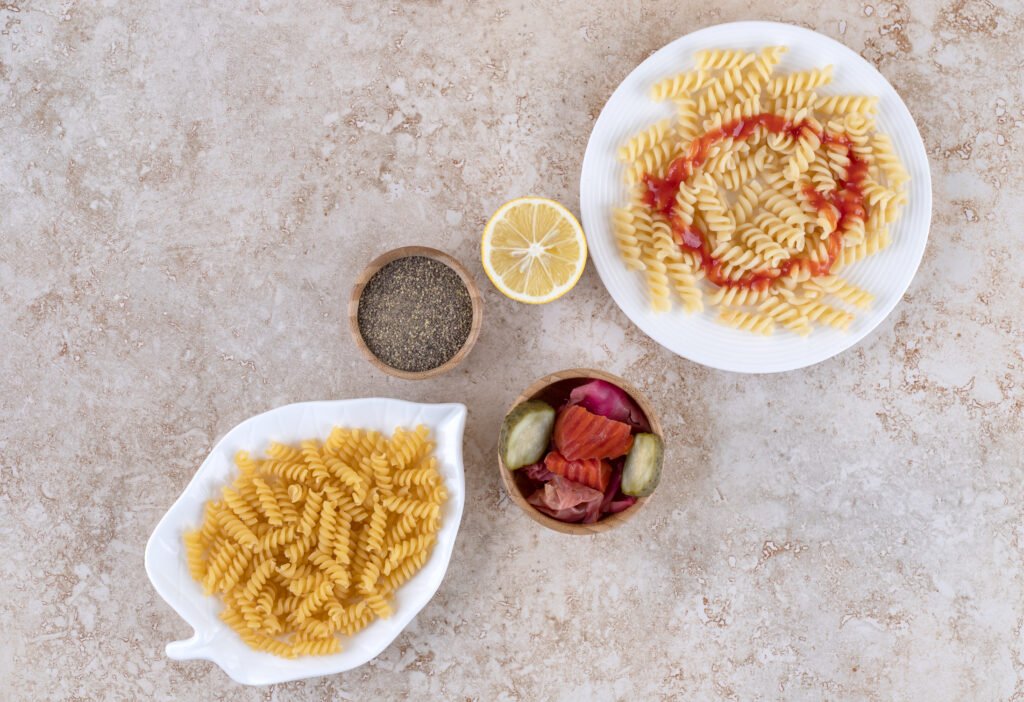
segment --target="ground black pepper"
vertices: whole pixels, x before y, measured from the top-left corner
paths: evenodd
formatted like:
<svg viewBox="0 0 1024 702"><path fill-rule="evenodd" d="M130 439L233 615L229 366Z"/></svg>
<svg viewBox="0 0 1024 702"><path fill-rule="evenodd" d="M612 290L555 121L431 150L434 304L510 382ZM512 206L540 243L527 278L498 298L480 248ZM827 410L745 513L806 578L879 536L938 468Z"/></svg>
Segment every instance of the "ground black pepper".
<svg viewBox="0 0 1024 702"><path fill-rule="evenodd" d="M402 371L421 372L441 366L460 350L470 333L473 315L472 303L469 292L457 272L442 262L423 256L409 256L388 263L372 276L360 295L357 318L359 330L369 350L385 364Z"/></svg>

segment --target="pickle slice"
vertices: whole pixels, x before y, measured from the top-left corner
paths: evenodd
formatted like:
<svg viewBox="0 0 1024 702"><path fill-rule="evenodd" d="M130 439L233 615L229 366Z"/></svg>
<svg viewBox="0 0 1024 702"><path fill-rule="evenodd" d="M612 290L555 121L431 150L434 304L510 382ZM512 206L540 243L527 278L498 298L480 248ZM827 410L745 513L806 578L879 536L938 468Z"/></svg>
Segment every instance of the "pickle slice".
<svg viewBox="0 0 1024 702"><path fill-rule="evenodd" d="M555 410L544 401L534 400L522 403L511 410L504 420L499 437L499 452L508 470L515 470L521 467L539 462L546 454L550 441L555 419Z"/></svg>
<svg viewBox="0 0 1024 702"><path fill-rule="evenodd" d="M659 436L651 433L640 433L635 435L632 447L625 461L622 478L621 489L624 494L639 497L644 497L650 495L658 485L662 471L663 459L663 445Z"/></svg>

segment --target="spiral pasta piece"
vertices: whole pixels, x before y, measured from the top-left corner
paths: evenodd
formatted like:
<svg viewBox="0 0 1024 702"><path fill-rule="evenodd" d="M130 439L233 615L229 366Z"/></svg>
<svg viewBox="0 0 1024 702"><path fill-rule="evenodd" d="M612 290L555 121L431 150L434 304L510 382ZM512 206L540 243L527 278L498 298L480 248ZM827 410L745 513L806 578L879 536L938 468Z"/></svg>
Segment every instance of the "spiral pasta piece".
<svg viewBox="0 0 1024 702"><path fill-rule="evenodd" d="M898 193L870 179L868 179L861 187L861 191L864 197L866 203L870 209L887 214L892 200L898 197Z"/></svg>
<svg viewBox="0 0 1024 702"><path fill-rule="evenodd" d="M293 648L292 653L297 656L304 655L327 655L337 653L342 649L339 640L332 635L325 638L320 638L296 643Z"/></svg>
<svg viewBox="0 0 1024 702"><path fill-rule="evenodd" d="M799 252L803 250L806 233L802 228L791 226L776 215L767 211L763 211L754 218L753 225L781 246L787 249Z"/></svg>
<svg viewBox="0 0 1024 702"><path fill-rule="evenodd" d="M741 243L772 267L776 267L791 256L788 250L780 245L771 237L754 225L744 225L739 228L738 233Z"/></svg>
<svg viewBox="0 0 1024 702"><path fill-rule="evenodd" d="M414 553L426 550L434 541L434 534L418 534L410 538L397 543L390 548L384 567L384 575L390 574L394 567Z"/></svg>
<svg viewBox="0 0 1024 702"><path fill-rule="evenodd" d="M777 190L767 190L762 195L760 202L766 211L775 215L790 227L796 229L804 226L814 220L806 214L801 206L794 200Z"/></svg>
<svg viewBox="0 0 1024 702"><path fill-rule="evenodd" d="M329 500L323 503L320 512L317 533L317 546L318 550L324 553L329 553L333 550L333 546L337 533L337 521L336 502Z"/></svg>
<svg viewBox="0 0 1024 702"><path fill-rule="evenodd" d="M864 115L857 113L851 113L844 116L841 127L833 129L845 134L852 141L855 146L865 146L869 144L869 133L874 127L873 121Z"/></svg>
<svg viewBox="0 0 1024 702"><path fill-rule="evenodd" d="M258 544L258 539L254 532L232 512L228 511L222 511L219 515L219 521L222 531L241 545L255 551Z"/></svg>
<svg viewBox="0 0 1024 702"><path fill-rule="evenodd" d="M348 588L351 583L349 570L345 565L325 553L318 551L312 558L313 563L319 567L335 586L344 589Z"/></svg>
<svg viewBox="0 0 1024 702"><path fill-rule="evenodd" d="M697 198L697 191L688 183L680 183L678 192L676 194L676 203L673 212L683 226L689 226L693 224L693 217L696 212Z"/></svg>
<svg viewBox="0 0 1024 702"><path fill-rule="evenodd" d="M274 562L268 558L264 557L255 564L245 584L244 593L247 597L254 601L260 596L264 588L274 569Z"/></svg>
<svg viewBox="0 0 1024 702"><path fill-rule="evenodd" d="M672 230L670 224L664 219L659 217L652 223L651 238L651 244L654 249L654 255L663 260L676 246Z"/></svg>
<svg viewBox="0 0 1024 702"><path fill-rule="evenodd" d="M253 482L256 488L257 494L263 514L267 517L268 523L272 526L282 526L284 523L284 516L279 505L275 494L273 490L263 479L257 478Z"/></svg>
<svg viewBox="0 0 1024 702"><path fill-rule="evenodd" d="M267 452L270 457L289 463L301 463L303 460L303 455L300 450L290 446L276 442L270 442Z"/></svg>
<svg viewBox="0 0 1024 702"><path fill-rule="evenodd" d="M789 133L771 133L766 139L765 143L768 148L777 154L789 156L797 149L797 139Z"/></svg>
<svg viewBox="0 0 1024 702"><path fill-rule="evenodd" d="M275 459L262 462L259 471L275 475L289 482L305 482L310 477L310 468L306 464L295 462L288 462Z"/></svg>
<svg viewBox="0 0 1024 702"><path fill-rule="evenodd" d="M323 496L321 492L315 491L311 491L306 495L306 499L297 526L298 533L309 536L317 527L320 517L320 513L323 503Z"/></svg>
<svg viewBox="0 0 1024 702"><path fill-rule="evenodd" d="M238 583L246 569L252 559L252 554L240 549L233 551L230 558L224 567L219 573L220 578L213 584L217 587L224 589L233 589Z"/></svg>
<svg viewBox="0 0 1024 702"><path fill-rule="evenodd" d="M371 454L370 460L374 482L378 491L382 493L390 493L393 489L392 466L384 452L377 451Z"/></svg>
<svg viewBox="0 0 1024 702"><path fill-rule="evenodd" d="M770 296L758 305L757 313L773 319L778 323L802 336L806 336L811 333L810 320L795 306L780 296Z"/></svg>
<svg viewBox="0 0 1024 702"><path fill-rule="evenodd" d="M422 485L433 485L439 482L437 469L433 459L430 463L416 468L403 471L399 473L396 478L396 482L399 486Z"/></svg>
<svg viewBox="0 0 1024 702"><path fill-rule="evenodd" d="M190 573L195 580L202 581L207 573L207 566L203 556L204 545L199 530L194 530L185 532L183 539L186 549L186 559Z"/></svg>
<svg viewBox="0 0 1024 702"><path fill-rule="evenodd" d="M796 148L791 155L783 171L785 178L791 181L797 181L808 169L816 156L816 152L821 144L820 139L812 129L805 127L798 138Z"/></svg>
<svg viewBox="0 0 1024 702"><path fill-rule="evenodd" d="M651 90L651 96L656 102L671 99L691 93L701 88L707 82L708 72L698 70L679 74L656 83Z"/></svg>
<svg viewBox="0 0 1024 702"><path fill-rule="evenodd" d="M697 312L703 310L703 294L697 284L698 279L694 272L694 266L679 254L665 259L665 271L673 288L681 301L685 311L689 313Z"/></svg>
<svg viewBox="0 0 1024 702"><path fill-rule="evenodd" d="M383 505L389 510L403 514L411 514L416 517L425 518L436 516L439 507L436 504L395 496L385 498Z"/></svg>
<svg viewBox="0 0 1024 702"><path fill-rule="evenodd" d="M830 95L818 97L814 103L814 107L816 111L828 114L847 114L852 113L873 114L877 112L878 100L877 96L847 95Z"/></svg>
<svg viewBox="0 0 1024 702"><path fill-rule="evenodd" d="M323 449L326 454L345 461L351 461L355 447L352 441L352 430L341 427L335 427L330 433L323 445Z"/></svg>
<svg viewBox="0 0 1024 702"><path fill-rule="evenodd" d="M749 52L738 50L707 49L695 52L695 61L698 69L728 69L744 66L754 60L756 56Z"/></svg>
<svg viewBox="0 0 1024 702"><path fill-rule="evenodd" d="M908 198L905 186L908 176L889 138L876 130L877 96L821 95L817 90L831 82L833 67L826 66L779 75L776 70L786 49L776 45L754 52L731 49L708 49L694 54L695 69L660 81L652 87L652 97L674 101L675 118L651 124L619 149L630 189L628 206L612 211L613 237L626 268L643 274L652 310L666 311L679 304L688 312L698 312L707 304L723 308L720 322L763 334L778 326L797 334L806 335L814 325L849 326L850 319L822 302L827 295L859 309L870 303L870 294L834 278L833 273L883 249L889 243L890 229ZM435 488L408 480L395 482L401 497L426 503L438 499Z"/></svg>
<svg viewBox="0 0 1024 702"><path fill-rule="evenodd" d="M766 263L764 258L751 249L740 245L736 245L731 242L724 242L711 251L713 257L742 271L747 271L764 267Z"/></svg>
<svg viewBox="0 0 1024 702"><path fill-rule="evenodd" d="M358 589L364 594L368 595L373 593L376 589L376 585L381 575L383 560L383 556L378 552L370 552L366 557L359 562L360 567L358 573Z"/></svg>
<svg viewBox="0 0 1024 702"><path fill-rule="evenodd" d="M236 461L245 468L233 484L223 487L223 499L207 502L201 527L184 533L184 554L191 574L210 593L218 593L225 605L220 617L251 647L282 656L317 655L340 651L339 635L352 635L378 616L389 616L393 592L426 562L440 526L441 508L447 498L427 430L421 426L414 431L397 430L389 440L377 432L335 429L323 445L311 440L297 447L272 443L265 461L240 451Z"/></svg>
<svg viewBox="0 0 1024 702"><path fill-rule="evenodd" d="M410 579L422 566L426 561L427 555L427 551L421 551L413 554L408 558L397 565L384 579L387 588L391 589L395 589Z"/></svg>
<svg viewBox="0 0 1024 702"><path fill-rule="evenodd" d="M294 541L297 531L295 524L276 529L272 529L263 534L259 538L259 542L257 550L264 552L272 552Z"/></svg>
<svg viewBox="0 0 1024 702"><path fill-rule="evenodd" d="M876 160L885 176L887 184L891 187L897 189L901 187L909 180L909 176L895 152L888 135L881 133L876 133L871 139L871 146Z"/></svg>
<svg viewBox="0 0 1024 702"><path fill-rule="evenodd" d="M849 246L855 246L860 244L865 241L866 233L865 222L861 217L850 216L842 219L839 227L843 237L844 245Z"/></svg>
<svg viewBox="0 0 1024 702"><path fill-rule="evenodd" d="M281 511L283 520L285 524L290 524L298 521L299 515L288 492L288 488L284 482L280 482L272 487L277 505Z"/></svg>
<svg viewBox="0 0 1024 702"><path fill-rule="evenodd" d="M643 266L641 259L642 252L634 223L634 214L629 208L616 208L613 214L613 230L618 249L627 267L633 270L641 270Z"/></svg>
<svg viewBox="0 0 1024 702"><path fill-rule="evenodd" d="M700 124L697 102L690 97L678 98L674 101L676 109L676 117L675 134L682 143L689 144L701 133Z"/></svg>
<svg viewBox="0 0 1024 702"><path fill-rule="evenodd" d="M661 261L661 266L655 266L656 270L663 271L666 280L656 282L667 286L657 294L669 295L668 287L675 291L687 311L699 311L702 307L702 294L697 285L697 277L693 274L694 262L692 257L685 256L676 242L667 222L660 221L655 223L656 231L652 241L655 252L655 257Z"/></svg>
<svg viewBox="0 0 1024 702"><path fill-rule="evenodd" d="M776 113L781 113L814 107L818 101L818 97L816 93L812 91L800 91L780 96L780 97L772 99L768 104L771 112Z"/></svg>
<svg viewBox="0 0 1024 702"><path fill-rule="evenodd" d="M826 192L833 192L837 190L837 185L835 176L828 166L827 162L817 157L808 167L807 172L810 182L819 193Z"/></svg>
<svg viewBox="0 0 1024 702"><path fill-rule="evenodd" d="M723 105L729 95L735 94L743 79L743 72L739 65L726 70L717 78L709 82L706 88L697 101L697 114L706 115L710 114Z"/></svg>
<svg viewBox="0 0 1024 702"><path fill-rule="evenodd" d="M319 609L333 592L334 588L334 583L329 580L324 579L316 585L314 589L306 595L302 599L298 606L287 616L291 621L300 624L310 617Z"/></svg>
<svg viewBox="0 0 1024 702"><path fill-rule="evenodd" d="M718 321L735 328L764 335L771 335L774 331L775 322L771 317L754 313L729 308L725 308L719 313Z"/></svg>
<svg viewBox="0 0 1024 702"><path fill-rule="evenodd" d="M647 129L638 133L619 149L618 156L621 161L632 163L642 154L654 148L664 140L666 134L671 128L670 120L663 120L656 123Z"/></svg>
<svg viewBox="0 0 1024 702"><path fill-rule="evenodd" d="M839 276L823 276L809 281L804 285L809 289L832 295L858 308L865 309L871 306L875 296L865 290L848 282Z"/></svg>
<svg viewBox="0 0 1024 702"><path fill-rule="evenodd" d="M655 254L653 248L645 250L643 258L645 276L651 307L656 312L664 312L669 310L671 305L669 281L667 273L667 267L663 260Z"/></svg>
<svg viewBox="0 0 1024 702"><path fill-rule="evenodd" d="M631 184L638 183L645 174L652 173L661 175L668 164L677 152L677 144L666 140L656 145L650 149L640 154L630 167L626 169L627 182Z"/></svg>
<svg viewBox="0 0 1024 702"><path fill-rule="evenodd" d="M758 304L769 296L769 291L765 289L755 289L748 286L736 285L724 285L718 287L708 298L709 304L726 307L739 307Z"/></svg>
<svg viewBox="0 0 1024 702"><path fill-rule="evenodd" d="M723 174L721 182L725 189L731 191L735 191L751 183L761 170L757 165L757 158L756 154L752 154L733 163L733 167ZM744 216L750 216L745 211Z"/></svg>
<svg viewBox="0 0 1024 702"><path fill-rule="evenodd" d="M716 112L703 122L702 126L705 133L723 129L726 125L739 122L743 120L752 118L761 113L761 105L756 96L742 101Z"/></svg>
<svg viewBox="0 0 1024 702"><path fill-rule="evenodd" d="M360 474L355 471L352 466L336 458L330 457L326 462L331 474L341 483L350 488L357 502L361 503L365 497L369 489L369 485Z"/></svg>
<svg viewBox="0 0 1024 702"><path fill-rule="evenodd" d="M388 547L408 537L414 531L419 520L411 514L399 514L397 518L394 522L385 538L385 543Z"/></svg>
<svg viewBox="0 0 1024 702"><path fill-rule="evenodd" d="M375 501L374 508L369 523L366 528L367 540L366 550L373 552L382 552L384 548L385 530L387 518L385 507L380 501ZM414 516L425 516L419 515L413 512Z"/></svg>
<svg viewBox="0 0 1024 702"><path fill-rule="evenodd" d="M775 66L781 61L783 55L788 49L783 46L766 47L743 71L741 82L737 89L737 98L742 99L748 99L761 93L765 84L770 78Z"/></svg>
<svg viewBox="0 0 1024 702"><path fill-rule="evenodd" d="M238 451L235 455L235 462L240 471L243 476L250 475L256 471L259 466L258 462L252 459L248 452L244 451Z"/></svg>
<svg viewBox="0 0 1024 702"><path fill-rule="evenodd" d="M737 159L737 154L734 148L734 142L730 139L726 138L708 150L707 157L698 170L701 176L707 175L716 181L724 174L735 167Z"/></svg>
<svg viewBox="0 0 1024 702"><path fill-rule="evenodd" d="M818 322L844 331L848 329L853 320L853 315L848 312L835 308L816 300L811 300L799 306L800 312L810 320Z"/></svg>
<svg viewBox="0 0 1024 702"><path fill-rule="evenodd" d="M259 516L256 510L237 492L228 486L223 492L224 502L235 516L237 518L250 528L254 527L259 522Z"/></svg>
<svg viewBox="0 0 1024 702"><path fill-rule="evenodd" d="M697 199L697 205L709 230L715 237L718 242L729 240L736 228L735 223L725 203L719 195L716 185L712 179L706 177L698 184Z"/></svg>
<svg viewBox="0 0 1024 702"><path fill-rule="evenodd" d="M829 65L822 69L814 69L796 72L775 78L769 81L766 87L767 92L774 98L803 91L807 91L830 83L832 79L833 66Z"/></svg>

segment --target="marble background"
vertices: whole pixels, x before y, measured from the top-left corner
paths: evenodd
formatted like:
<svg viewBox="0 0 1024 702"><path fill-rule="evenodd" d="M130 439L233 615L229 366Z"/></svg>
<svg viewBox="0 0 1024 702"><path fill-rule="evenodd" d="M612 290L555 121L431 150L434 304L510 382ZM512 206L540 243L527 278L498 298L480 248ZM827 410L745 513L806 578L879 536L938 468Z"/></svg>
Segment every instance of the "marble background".
<svg viewBox="0 0 1024 702"><path fill-rule="evenodd" d="M1024 23L1018 0L616 2L200 2L0 2L0 374L0 698L23 700L60 699L819 700L1024 700L1024 409L1024 286L1021 273ZM933 169L935 208L929 247L907 298L871 337L840 357L799 372L757 378L712 371L673 356L641 335L615 307L591 267L571 295L540 309L502 299L487 283L477 260L478 236L488 215L507 198L537 192L578 207L578 173L591 126L611 90L645 56L682 33L720 22L753 18L796 22L840 40L874 63L903 95L923 134ZM467 401L471 408L466 445L469 504L450 570L436 598L383 656L349 674L261 689L239 687L209 662L171 663L163 645L192 633L148 585L141 558L147 536L218 437L247 416L293 401L380 394L422 401ZM670 449L667 475L643 517L609 534L575 540L539 529L502 492L493 457L502 410L522 387L544 373L577 365L607 368L637 383L662 412ZM345 298L361 265L386 248L415 242L438 246L466 262L483 284L487 318L477 349L454 374L417 384L384 377L361 360L343 325Z"/></svg>

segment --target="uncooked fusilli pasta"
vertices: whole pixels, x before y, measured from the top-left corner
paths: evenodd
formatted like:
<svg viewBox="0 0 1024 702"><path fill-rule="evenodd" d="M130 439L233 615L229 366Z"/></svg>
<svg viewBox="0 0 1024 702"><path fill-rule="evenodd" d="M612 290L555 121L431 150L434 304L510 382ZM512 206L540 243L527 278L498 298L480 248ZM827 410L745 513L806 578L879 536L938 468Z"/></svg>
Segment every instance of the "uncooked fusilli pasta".
<svg viewBox="0 0 1024 702"><path fill-rule="evenodd" d="M352 635L377 618L391 614L391 593L415 574L427 560L440 526L440 511L447 495L426 426L410 430L397 428L390 439L378 433L336 427L325 442L303 441L299 448L272 442L267 451L269 459L259 460L242 451L235 456L240 475L222 490L221 498L207 502L202 526L183 535L188 569L207 593L218 593L225 605L220 617L250 646L279 656L324 655L341 651L339 634Z"/></svg>

